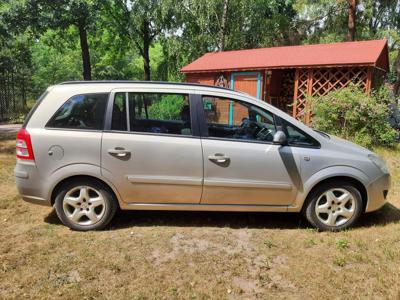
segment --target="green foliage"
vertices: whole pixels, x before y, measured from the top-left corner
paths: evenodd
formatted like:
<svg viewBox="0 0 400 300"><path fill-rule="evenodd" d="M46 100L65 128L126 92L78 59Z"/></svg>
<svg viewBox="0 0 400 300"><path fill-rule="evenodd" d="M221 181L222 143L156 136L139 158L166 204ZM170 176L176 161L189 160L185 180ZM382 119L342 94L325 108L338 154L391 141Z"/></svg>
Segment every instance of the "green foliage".
<svg viewBox="0 0 400 300"><path fill-rule="evenodd" d="M264 245L265 245L269 248L273 248L277 247L276 243L272 240L270 239L268 239L264 241Z"/></svg>
<svg viewBox="0 0 400 300"><path fill-rule="evenodd" d="M80 53L78 42L75 38L75 44L72 38L68 41L68 45L65 41L58 33L53 30L49 30L43 34L40 40L33 44L31 48L32 54L32 63L34 72L32 76L33 83L33 93L35 98L43 92L48 86L69 80L81 80L82 78L81 72ZM71 28L70 31L77 31Z"/></svg>
<svg viewBox="0 0 400 300"><path fill-rule="evenodd" d="M310 248L316 245L317 245L317 244L313 238L308 238L310 239L306 239L304 242L306 248Z"/></svg>
<svg viewBox="0 0 400 300"><path fill-rule="evenodd" d="M166 95L162 97L162 101L158 101L154 103L148 108L149 118L153 119L164 120L181 120L181 112L184 105L184 97L179 95Z"/></svg>
<svg viewBox="0 0 400 300"><path fill-rule="evenodd" d="M334 265L339 266L337 267L342 267L346 266L347 262L345 257L341 256L336 256L338 257L335 257L333 261Z"/></svg>
<svg viewBox="0 0 400 300"><path fill-rule="evenodd" d="M349 243L347 239L340 239L336 241L336 247L341 250L343 250L349 248Z"/></svg>
<svg viewBox="0 0 400 300"><path fill-rule="evenodd" d="M389 102L392 101L387 90L383 88L375 92L370 96L366 95L364 91L354 86L350 86L345 88L331 92L325 96L310 99L312 103L312 110L315 115L313 118L313 125L316 129L330 133L353 141L358 144L368 147L375 145L386 145L391 146L395 141L397 133L390 125L388 121L389 112L388 107Z"/></svg>

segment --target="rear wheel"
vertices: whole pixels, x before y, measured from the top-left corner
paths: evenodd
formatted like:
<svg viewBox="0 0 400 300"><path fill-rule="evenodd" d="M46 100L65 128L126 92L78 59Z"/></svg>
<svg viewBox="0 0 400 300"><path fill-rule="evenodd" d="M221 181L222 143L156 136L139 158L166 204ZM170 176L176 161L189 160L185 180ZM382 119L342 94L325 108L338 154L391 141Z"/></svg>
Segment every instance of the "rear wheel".
<svg viewBox="0 0 400 300"><path fill-rule="evenodd" d="M64 225L74 230L83 231L103 229L112 219L117 209L117 203L113 195L105 185L97 181L88 179L81 180L74 180L63 185L59 190L55 200L55 209L58 216Z"/></svg>
<svg viewBox="0 0 400 300"><path fill-rule="evenodd" d="M323 231L338 231L349 228L354 225L362 214L363 208L362 198L359 190L352 185L345 182L339 182L335 183L331 183L323 184L311 193L305 208L305 215L308 221L314 226Z"/></svg>

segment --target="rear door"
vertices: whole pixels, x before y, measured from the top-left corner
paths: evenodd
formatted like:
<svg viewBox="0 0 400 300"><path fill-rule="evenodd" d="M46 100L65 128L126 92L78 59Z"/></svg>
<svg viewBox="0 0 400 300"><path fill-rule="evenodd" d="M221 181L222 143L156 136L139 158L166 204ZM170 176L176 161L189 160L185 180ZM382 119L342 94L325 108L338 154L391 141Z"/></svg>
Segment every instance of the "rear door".
<svg viewBox="0 0 400 300"><path fill-rule="evenodd" d="M192 119L193 112L189 95L178 91L145 92L130 90L117 90L112 93L109 108L112 112L107 119L107 129L103 134L101 160L102 174L116 186L124 202L131 203L199 203L202 191L203 169L201 143L199 137L195 135L196 127Z"/></svg>

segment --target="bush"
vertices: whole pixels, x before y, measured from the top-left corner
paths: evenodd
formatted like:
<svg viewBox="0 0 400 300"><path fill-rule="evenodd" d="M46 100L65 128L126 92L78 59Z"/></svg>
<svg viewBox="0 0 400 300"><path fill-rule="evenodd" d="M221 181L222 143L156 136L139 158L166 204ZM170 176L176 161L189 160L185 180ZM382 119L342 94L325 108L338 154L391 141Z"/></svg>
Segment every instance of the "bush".
<svg viewBox="0 0 400 300"><path fill-rule="evenodd" d="M354 86L350 86L345 88L331 92L324 96L311 98L313 116L312 123L314 128L323 131L351 140L358 144L367 147L378 145L392 146L396 142L397 132L390 125L388 120L389 116L389 104L393 101L387 89L384 87L372 93L371 96L366 95L364 91Z"/></svg>
<svg viewBox="0 0 400 300"><path fill-rule="evenodd" d="M149 114L150 119L168 120L179 120L180 118L181 110L184 104L184 100L183 96L177 95L167 95L163 96L162 100L154 103L148 108Z"/></svg>

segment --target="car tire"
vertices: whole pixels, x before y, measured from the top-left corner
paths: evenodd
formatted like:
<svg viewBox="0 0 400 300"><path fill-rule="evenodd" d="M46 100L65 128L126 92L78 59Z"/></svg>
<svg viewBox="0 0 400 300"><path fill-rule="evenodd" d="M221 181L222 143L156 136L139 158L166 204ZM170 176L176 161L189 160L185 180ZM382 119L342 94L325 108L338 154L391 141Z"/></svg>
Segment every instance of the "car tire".
<svg viewBox="0 0 400 300"><path fill-rule="evenodd" d="M57 215L63 224L71 229L79 231L100 230L107 226L114 216L118 208L118 203L108 186L98 181L90 179L76 179L67 182L61 186L56 195L55 202L55 208Z"/></svg>
<svg viewBox="0 0 400 300"><path fill-rule="evenodd" d="M343 181L336 182L330 182L322 184L312 191L308 198L303 212L310 224L322 231L339 231L350 228L357 222L361 215L364 207L360 191L353 185Z"/></svg>

